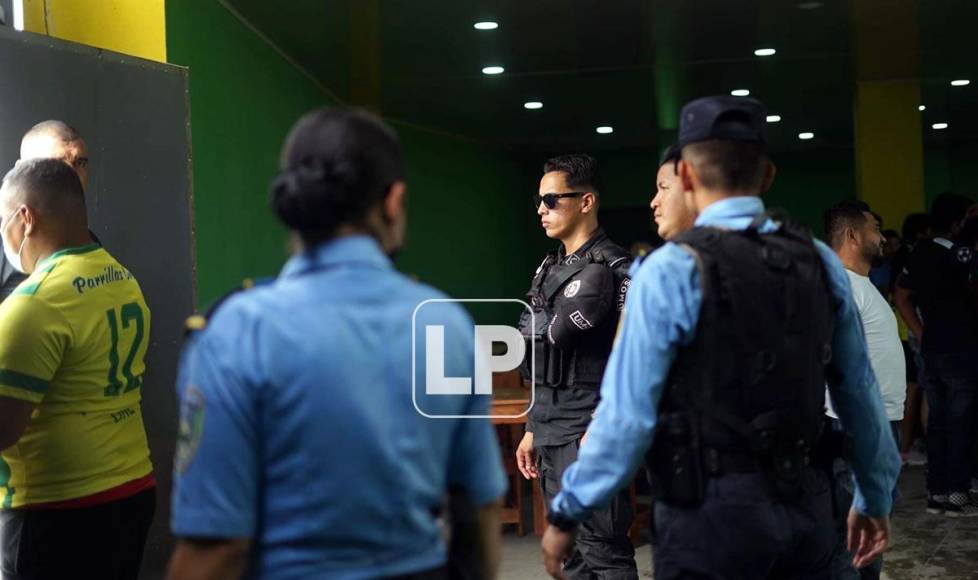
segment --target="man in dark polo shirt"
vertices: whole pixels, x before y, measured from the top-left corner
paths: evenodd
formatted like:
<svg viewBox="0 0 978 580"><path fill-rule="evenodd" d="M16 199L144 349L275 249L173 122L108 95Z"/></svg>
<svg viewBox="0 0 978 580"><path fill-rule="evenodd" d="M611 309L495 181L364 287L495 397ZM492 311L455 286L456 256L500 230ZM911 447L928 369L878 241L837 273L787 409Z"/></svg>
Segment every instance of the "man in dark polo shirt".
<svg viewBox="0 0 978 580"><path fill-rule="evenodd" d="M963 243L960 230L971 200L946 192L933 201L932 217L936 238L918 243L903 269L895 297L898 309L913 334L920 339L924 365L923 385L930 411L927 436L928 470L928 512L957 517L978 516L978 507L969 496L978 399L978 311L976 307L974 275L975 253L974 243Z"/></svg>

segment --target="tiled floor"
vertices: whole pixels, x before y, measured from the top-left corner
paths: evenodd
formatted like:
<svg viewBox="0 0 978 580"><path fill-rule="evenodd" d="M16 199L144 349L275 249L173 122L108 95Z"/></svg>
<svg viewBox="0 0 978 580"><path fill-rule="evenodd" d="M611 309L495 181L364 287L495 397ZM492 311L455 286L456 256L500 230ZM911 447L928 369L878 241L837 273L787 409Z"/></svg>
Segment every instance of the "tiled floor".
<svg viewBox="0 0 978 580"><path fill-rule="evenodd" d="M955 519L927 514L925 510L924 468L909 468L901 475L900 486L902 497L893 519L893 541L885 556L883 579L891 580L978 580L978 518ZM510 532L505 535L501 580L546 580L547 576L543 570L538 537L530 535L521 538ZM635 550L641 578L653 578L650 548L646 545Z"/></svg>

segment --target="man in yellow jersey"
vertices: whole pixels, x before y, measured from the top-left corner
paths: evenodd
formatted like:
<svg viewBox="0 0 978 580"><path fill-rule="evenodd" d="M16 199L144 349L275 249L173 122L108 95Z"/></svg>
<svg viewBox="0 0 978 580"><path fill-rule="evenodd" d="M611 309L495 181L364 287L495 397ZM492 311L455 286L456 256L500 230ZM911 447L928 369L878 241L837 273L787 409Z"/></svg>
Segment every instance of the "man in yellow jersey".
<svg viewBox="0 0 978 580"><path fill-rule="evenodd" d="M138 284L130 272L89 238L83 189L78 176L67 164L55 159L20 160L0 186L0 232L7 261L29 276L0 307L0 567L4 580L39 580L73 578L137 579L143 548L155 507L155 486L140 406L140 391L150 330L150 314Z"/></svg>

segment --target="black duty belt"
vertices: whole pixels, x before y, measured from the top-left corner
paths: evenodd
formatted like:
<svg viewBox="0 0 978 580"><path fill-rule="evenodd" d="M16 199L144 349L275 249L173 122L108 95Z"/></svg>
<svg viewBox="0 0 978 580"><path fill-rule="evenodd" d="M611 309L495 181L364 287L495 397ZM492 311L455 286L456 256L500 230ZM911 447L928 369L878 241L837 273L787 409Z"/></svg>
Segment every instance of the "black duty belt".
<svg viewBox="0 0 978 580"><path fill-rule="evenodd" d="M752 454L744 452L734 452L727 450L720 450L713 448L705 448L703 454L703 461L704 473L709 477L718 477L731 474L758 472L759 470L757 463Z"/></svg>

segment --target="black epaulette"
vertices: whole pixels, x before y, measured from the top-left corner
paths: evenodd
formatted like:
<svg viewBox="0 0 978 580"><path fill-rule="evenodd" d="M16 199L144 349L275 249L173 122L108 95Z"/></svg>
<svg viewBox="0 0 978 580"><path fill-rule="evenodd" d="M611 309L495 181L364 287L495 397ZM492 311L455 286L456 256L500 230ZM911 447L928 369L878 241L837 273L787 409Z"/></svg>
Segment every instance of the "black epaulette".
<svg viewBox="0 0 978 580"><path fill-rule="evenodd" d="M203 330L219 309L229 298L239 293L248 291L253 288L266 285L274 281L275 277L266 277L257 279L248 278L244 279L240 285L234 288L216 300L208 307L204 313L196 313L187 318L185 322L184 337L185 339L194 333Z"/></svg>
<svg viewBox="0 0 978 580"><path fill-rule="evenodd" d="M633 258L631 254L619 246L615 245L610 245L594 251L592 255L597 263L603 263L613 270L622 269L627 272Z"/></svg>

